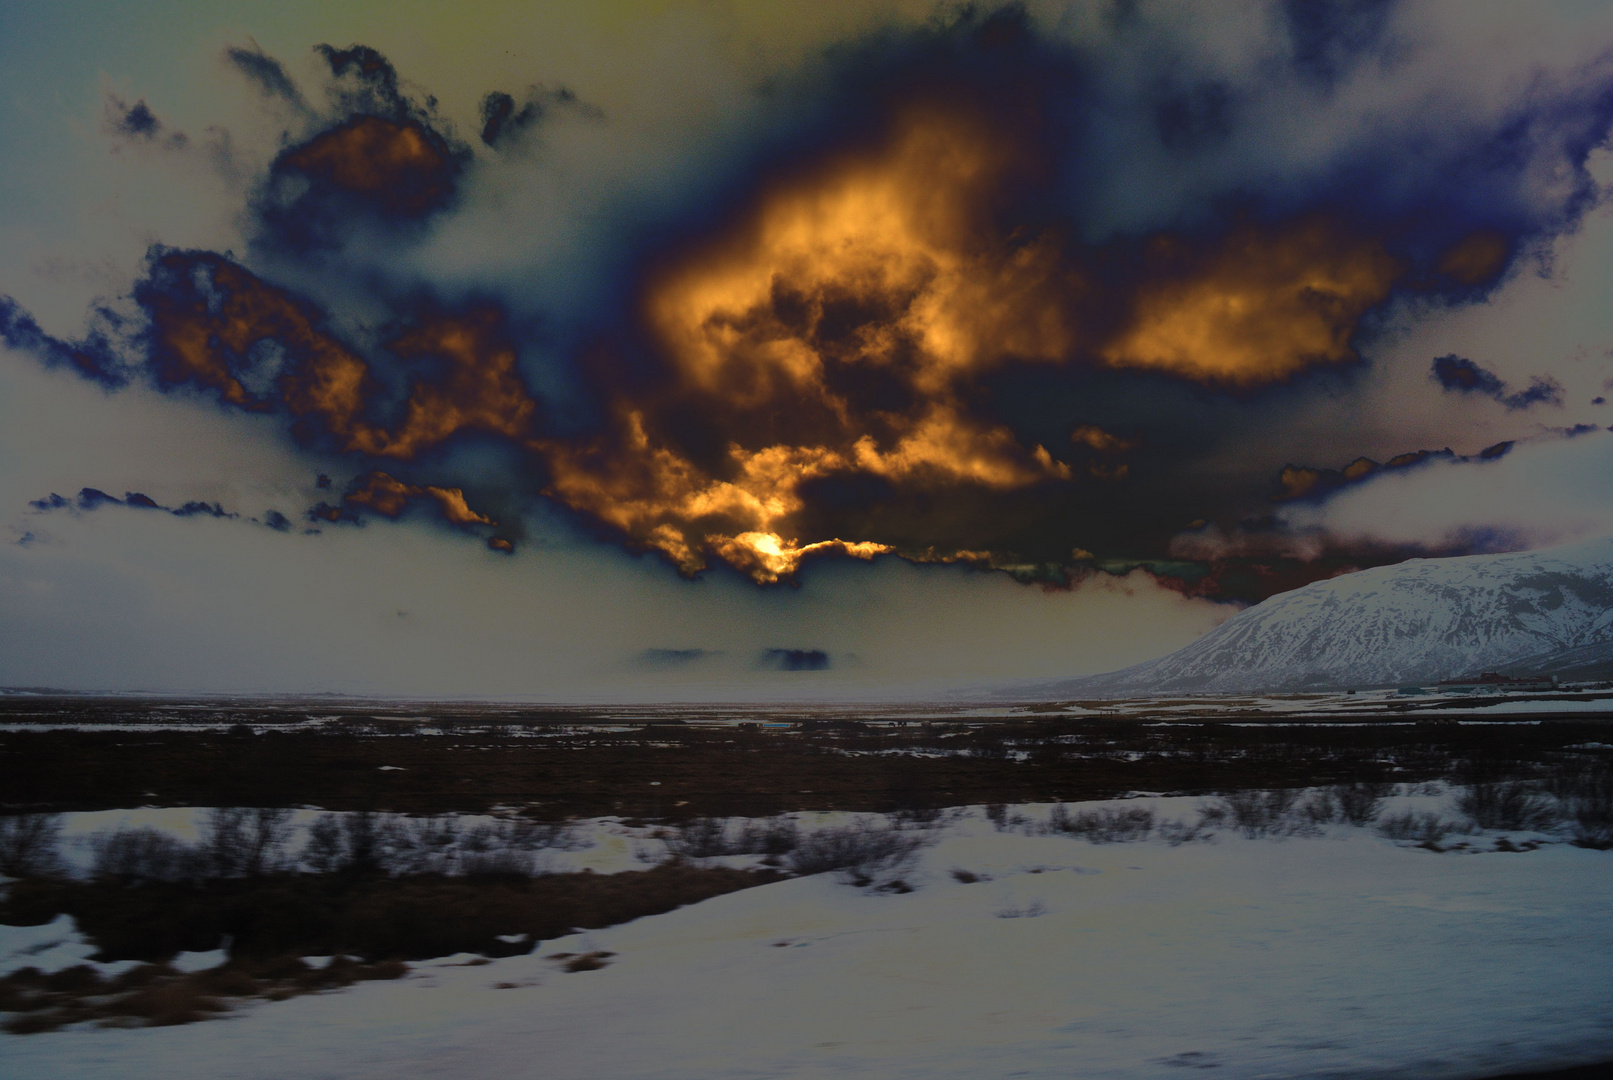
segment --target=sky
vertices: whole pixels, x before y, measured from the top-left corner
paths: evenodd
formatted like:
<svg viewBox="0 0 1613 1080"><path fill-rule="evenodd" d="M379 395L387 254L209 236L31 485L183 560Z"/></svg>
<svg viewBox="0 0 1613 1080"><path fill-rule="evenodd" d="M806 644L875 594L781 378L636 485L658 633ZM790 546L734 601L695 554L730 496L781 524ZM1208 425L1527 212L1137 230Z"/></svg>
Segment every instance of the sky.
<svg viewBox="0 0 1613 1080"><path fill-rule="evenodd" d="M978 4L630 2L589 4L221 4L13 3L0 15L0 685L184 692L331 692L570 701L908 697L1111 670L1173 651L1266 596L1343 573L1411 558L1536 549L1613 532L1613 215L1613 9L1602 3L1336 2Z"/></svg>

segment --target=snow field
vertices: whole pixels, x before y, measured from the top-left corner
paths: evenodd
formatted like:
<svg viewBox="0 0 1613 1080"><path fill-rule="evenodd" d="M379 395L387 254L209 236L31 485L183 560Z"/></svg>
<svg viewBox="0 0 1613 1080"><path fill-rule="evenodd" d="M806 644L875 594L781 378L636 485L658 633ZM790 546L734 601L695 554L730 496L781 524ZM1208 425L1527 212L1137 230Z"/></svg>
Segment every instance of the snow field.
<svg viewBox="0 0 1613 1080"><path fill-rule="evenodd" d="M948 824L909 866L882 875L914 887L908 894L851 886L834 873L762 886L613 928L544 943L532 954L468 966L468 955L417 965L411 977L281 1002L248 1004L223 1020L159 1029L78 1028L0 1039L0 1075L47 1078L496 1077L726 1080L835 1077L1162 1077L1214 1066L1218 1077L1354 1076L1455 1078L1613 1058L1613 918L1613 855L1554 843L1528 853L1434 854L1336 824L1319 837L1250 840L1224 829L1211 842L1090 844L1077 838L997 832L976 813ZM1199 800L1163 798L1109 803L1194 820ZM602 970L565 974L553 953L614 952ZM7 928L0 954L29 934L36 945L65 928ZM1412 807L1450 812L1443 796L1397 797L1386 812ZM632 846L616 824L590 825ZM843 817L801 815L803 828Z"/></svg>

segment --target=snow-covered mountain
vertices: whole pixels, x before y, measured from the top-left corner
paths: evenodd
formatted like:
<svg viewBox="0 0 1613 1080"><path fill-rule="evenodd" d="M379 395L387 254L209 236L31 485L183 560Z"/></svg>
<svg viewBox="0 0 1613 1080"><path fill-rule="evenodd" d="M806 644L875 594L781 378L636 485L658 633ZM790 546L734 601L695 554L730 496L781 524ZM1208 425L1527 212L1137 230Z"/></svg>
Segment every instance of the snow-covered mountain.
<svg viewBox="0 0 1613 1080"><path fill-rule="evenodd" d="M1360 687L1429 682L1491 670L1528 668L1549 674L1613 656L1613 537L1550 550L1410 561L1316 582L1246 609L1192 644L1168 656L1108 674L1060 682L1038 689L1055 696L1098 696L1158 692L1257 692L1343 686Z"/></svg>

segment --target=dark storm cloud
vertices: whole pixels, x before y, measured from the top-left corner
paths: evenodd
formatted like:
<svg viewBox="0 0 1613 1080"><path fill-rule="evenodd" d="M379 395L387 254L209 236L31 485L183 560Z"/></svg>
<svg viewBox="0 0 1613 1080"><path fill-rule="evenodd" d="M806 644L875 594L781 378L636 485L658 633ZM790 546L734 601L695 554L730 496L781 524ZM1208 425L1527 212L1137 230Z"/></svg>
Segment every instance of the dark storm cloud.
<svg viewBox="0 0 1613 1080"><path fill-rule="evenodd" d="M179 517L207 516L217 518L235 518L240 515L224 510L220 504L192 501L177 507L164 506L143 493L129 492L121 499L95 488L83 488L75 498L69 499L55 493L28 503L35 511L45 512L62 510L93 511L108 506L125 506L136 509L157 510Z"/></svg>
<svg viewBox="0 0 1613 1080"><path fill-rule="evenodd" d="M1454 354L1450 354L1434 359L1430 376L1447 390L1490 397L1513 410L1521 410L1537 404L1563 405L1564 389L1560 383L1549 377L1534 377L1525 389L1511 393L1507 384L1494 374L1472 361Z"/></svg>
<svg viewBox="0 0 1613 1080"><path fill-rule="evenodd" d="M384 56L373 48L355 44L346 49L338 49L322 43L314 49L328 64L333 80L327 91L339 111L348 114L371 114L400 120L416 118L422 106L402 91L396 70ZM425 108L434 105L434 101L426 101Z"/></svg>
<svg viewBox="0 0 1613 1080"><path fill-rule="evenodd" d="M65 367L110 389L125 386L129 379L128 367L120 343L115 341L106 328L98 327L83 342L72 344L46 334L32 317L9 296L0 295L0 340L8 347L31 355L48 367ZM104 310L98 314L116 331L116 318Z"/></svg>
<svg viewBox="0 0 1613 1080"><path fill-rule="evenodd" d="M374 472L354 479L344 495L340 507L322 503L310 510L310 517L335 522L345 520L359 520L360 511L367 510L388 518L398 519L412 504L431 504L443 520L460 527L496 526L497 522L470 507L462 490L431 485L406 484L383 472Z"/></svg>
<svg viewBox="0 0 1613 1080"><path fill-rule="evenodd" d="M230 49L226 57L264 90L297 105L312 120L312 129L276 157L256 194L257 244L266 251L303 258L341 248L356 233L366 229L407 234L411 226L452 207L471 151L437 114L435 98L407 91L390 62L376 50L358 44L344 50L321 44L315 48L331 72L324 91L329 107L322 113L309 108L278 62L257 51Z"/></svg>
<svg viewBox="0 0 1613 1080"><path fill-rule="evenodd" d="M811 672L829 670L832 665L830 656L827 652L817 649L800 649L768 648L759 655L757 666L764 669L791 672Z"/></svg>
<svg viewBox="0 0 1613 1080"><path fill-rule="evenodd" d="M109 99L110 125L114 131L132 137L149 139L154 138L163 126L152 113L144 100L139 101L132 107L114 97Z"/></svg>
<svg viewBox="0 0 1613 1080"><path fill-rule="evenodd" d="M374 49L323 47L331 109L278 155L257 191L253 258L156 248L132 294L144 324L75 345L48 338L12 304L0 310L8 342L105 382L129 354L152 385L206 395L228 408L280 416L300 444L348 459L357 478L339 502L312 508L320 521L402 516L415 505L510 552L521 512L539 495L631 550L658 554L689 576L723 564L759 583L789 581L813 558L888 556L989 568L1053 585L1141 566L1184 593L1241 600L1356 566L1405 557L1405 549L1346 548L1312 536L1301 546L1271 516L1273 501L1316 499L1380 471L1410 468L1450 450L1377 461L1327 446L1324 466L1261 457L1267 429L1357 390L1362 348L1401 299L1426 308L1480 302L1527 256L1580 218L1597 194L1585 161L1613 124L1613 88L1605 78L1538 84L1500 116L1452 116L1432 143L1420 128L1385 126L1285 175L1273 159L1224 164L1265 134L1252 101L1295 80L1324 99L1356 72L1396 56L1386 4L1287 4L1287 59L1241 83L1184 66L1166 49L1145 63L1132 113L1104 97L1101 53L1048 39L1016 8L849 43L770 92L779 112L754 146L708 165L706 181L609 241L617 290L564 314L567 355L511 316L522 281L451 299L396 285L382 256L342 284L364 293L371 315L339 319L309 287L332 253L361 260L360 232L399 251L466 198L470 173L502 159L473 153ZM1137 185L1121 137L1145 140L1196 199L1116 228L1115 192ZM479 135L497 149L571 97L485 97ZM1515 393L1472 363L1450 356L1441 382L1518 408L1561 399L1545 380ZM587 398L562 412L540 401L530 377L540 355ZM230 60L268 89L282 71L259 52ZM1118 18L1116 35L1147 35L1145 17Z"/></svg>
<svg viewBox="0 0 1613 1080"><path fill-rule="evenodd" d="M1334 84L1351 69L1374 60L1383 60L1395 44L1389 33L1391 16L1398 5L1397 0L1283 0L1281 10L1291 45L1292 64L1304 76L1328 85Z"/></svg>
<svg viewBox="0 0 1613 1080"><path fill-rule="evenodd" d="M480 108L481 122L480 139L488 146L501 149L519 142L527 132L534 128L555 110L564 109L586 118L599 119L603 115L597 108L580 100L573 91L563 86L552 90L541 87L530 87L521 102L508 93L496 90L483 97Z"/></svg>
<svg viewBox="0 0 1613 1080"><path fill-rule="evenodd" d="M169 130L142 98L132 106L115 94L108 94L104 114L104 125L107 132L116 138L132 143L159 146L172 150L182 149L190 143L185 133Z"/></svg>
<svg viewBox="0 0 1613 1080"><path fill-rule="evenodd" d="M227 61L252 82L265 97L276 98L284 101L300 111L307 111L308 107L301 93L280 61L267 55L254 44L251 48L229 47L224 54Z"/></svg>

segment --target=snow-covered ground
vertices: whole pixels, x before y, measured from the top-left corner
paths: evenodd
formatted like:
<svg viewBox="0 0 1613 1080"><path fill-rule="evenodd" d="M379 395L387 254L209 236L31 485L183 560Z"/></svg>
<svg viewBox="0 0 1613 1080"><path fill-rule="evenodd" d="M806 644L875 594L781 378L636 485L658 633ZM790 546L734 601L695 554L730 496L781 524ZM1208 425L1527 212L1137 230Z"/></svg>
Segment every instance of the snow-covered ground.
<svg viewBox="0 0 1613 1080"><path fill-rule="evenodd" d="M577 1080L813 1078L1167 1077L1214 1066L1217 1077L1470 1077L1613 1058L1613 855L1554 842L1525 853L1492 852L1493 837L1469 836L1467 853L1436 854L1341 825L1322 836L1248 840L1231 831L1173 847L1162 840L1096 845L1069 837L999 833L976 813L951 823L901 876L912 893L857 888L829 874L766 885L613 928L544 943L533 954L466 966L468 955L416 966L410 977L275 1003L248 1003L223 1020L159 1029L76 1028L0 1039L0 1075L36 1078L484 1077ZM78 956L69 924L3 931L0 952L25 942ZM614 952L603 970L565 974L552 953ZM1122 803L1192 820L1198 800L1160 798ZM1444 796L1400 797L1390 809L1446 807Z"/></svg>

